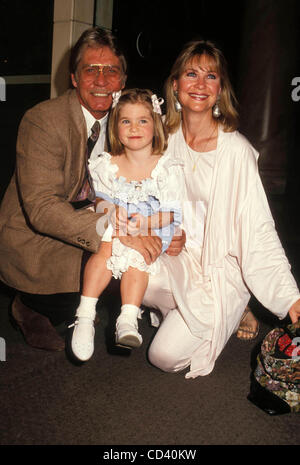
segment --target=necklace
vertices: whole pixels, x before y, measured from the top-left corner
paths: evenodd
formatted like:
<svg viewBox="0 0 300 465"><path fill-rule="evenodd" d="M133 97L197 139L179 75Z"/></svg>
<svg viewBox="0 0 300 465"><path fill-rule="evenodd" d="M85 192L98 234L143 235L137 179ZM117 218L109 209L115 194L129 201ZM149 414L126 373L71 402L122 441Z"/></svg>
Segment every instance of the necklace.
<svg viewBox="0 0 300 465"><path fill-rule="evenodd" d="M193 157L192 152L191 154L190 148L188 144L185 139L186 146L188 153L189 157L191 160L193 164L193 166L192 171L194 172L196 168L197 163L200 158L201 153L205 152L205 150L213 135L217 127L217 126L214 125L213 129L207 140L207 141L204 147L200 153L199 153L197 158ZM184 134L183 135L184 137Z"/></svg>

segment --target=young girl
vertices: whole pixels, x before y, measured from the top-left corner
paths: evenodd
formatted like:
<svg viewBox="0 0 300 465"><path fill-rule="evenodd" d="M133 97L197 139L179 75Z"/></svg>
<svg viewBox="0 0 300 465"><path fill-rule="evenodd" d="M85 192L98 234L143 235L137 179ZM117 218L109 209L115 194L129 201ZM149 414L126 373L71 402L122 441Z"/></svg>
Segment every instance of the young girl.
<svg viewBox="0 0 300 465"><path fill-rule="evenodd" d="M113 103L108 125L108 131L111 153L104 152L95 160L89 162L89 167L97 197L110 202L116 206L117 215L111 216L111 221L102 238L102 242L98 252L90 257L85 268L81 301L76 313L71 345L74 354L80 361L86 361L92 356L94 349L94 321L98 299L113 277L121 280L121 312L116 324L116 344L131 348L140 346L143 338L139 333L137 319L140 314L140 307L148 282L149 273L159 273L159 260L148 266L139 252L124 245L119 238L121 235L156 234L162 239L162 253L167 249L173 236L175 227L181 224L181 216L179 202L183 194L183 176L180 162L175 161L166 153L162 155L167 147L166 131L162 122L160 105L164 102L149 90L130 89L123 92L113 93Z"/></svg>

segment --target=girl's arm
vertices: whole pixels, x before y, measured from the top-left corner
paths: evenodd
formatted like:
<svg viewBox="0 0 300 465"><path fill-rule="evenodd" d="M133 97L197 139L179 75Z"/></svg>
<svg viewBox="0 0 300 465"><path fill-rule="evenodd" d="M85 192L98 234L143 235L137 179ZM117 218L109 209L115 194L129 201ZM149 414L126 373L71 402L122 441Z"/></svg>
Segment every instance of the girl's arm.
<svg viewBox="0 0 300 465"><path fill-rule="evenodd" d="M169 225L174 222L174 212L170 211L160 211L150 216L144 216L138 213L134 213L128 221L128 232L130 235L145 234L150 234L153 230L162 228L163 227Z"/></svg>

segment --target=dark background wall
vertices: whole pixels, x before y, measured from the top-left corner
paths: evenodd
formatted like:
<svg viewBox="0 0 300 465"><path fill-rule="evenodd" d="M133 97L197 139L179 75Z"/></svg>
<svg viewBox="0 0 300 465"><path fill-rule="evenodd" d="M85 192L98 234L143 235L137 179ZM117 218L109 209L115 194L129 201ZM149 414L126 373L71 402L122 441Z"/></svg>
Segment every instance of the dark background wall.
<svg viewBox="0 0 300 465"><path fill-rule="evenodd" d="M51 69L53 22L53 12L54 4L53 0L0 0L0 77L24 75L50 75ZM15 149L18 126L25 111L37 103L50 97L50 84L27 84L17 85L6 85L6 101L0 101L0 152L2 168L0 172L0 200L3 195L15 167Z"/></svg>
<svg viewBox="0 0 300 465"><path fill-rule="evenodd" d="M196 37L215 40L224 51L229 60L233 79L237 78L240 49L241 23L247 1L235 0L230 0L226 2L217 2L201 0L188 0L178 4L171 0L153 0L149 2L144 2L137 0L124 1L120 0L114 0L113 30L120 39L127 53L130 68L128 82L128 86L147 86L161 94L163 84L174 61L184 43Z"/></svg>

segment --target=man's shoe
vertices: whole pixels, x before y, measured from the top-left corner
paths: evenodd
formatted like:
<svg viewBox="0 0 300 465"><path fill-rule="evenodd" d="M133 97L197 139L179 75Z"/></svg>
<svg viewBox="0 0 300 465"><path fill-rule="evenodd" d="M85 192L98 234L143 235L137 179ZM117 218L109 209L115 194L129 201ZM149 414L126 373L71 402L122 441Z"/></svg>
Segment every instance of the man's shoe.
<svg viewBox="0 0 300 465"><path fill-rule="evenodd" d="M50 322L48 318L41 314L32 310L21 302L20 297L16 295L12 304L11 310L11 314L13 321L21 330L27 343L31 346L37 348L52 351L61 351L65 349L65 342L61 336L57 332Z"/></svg>

